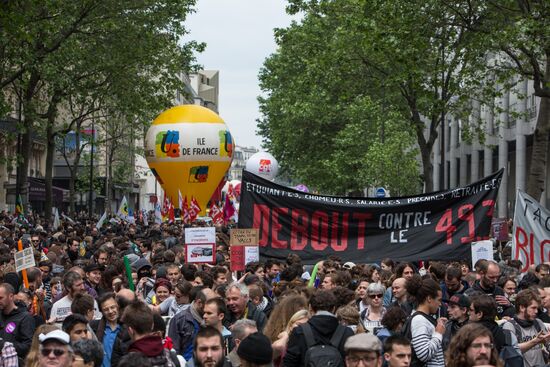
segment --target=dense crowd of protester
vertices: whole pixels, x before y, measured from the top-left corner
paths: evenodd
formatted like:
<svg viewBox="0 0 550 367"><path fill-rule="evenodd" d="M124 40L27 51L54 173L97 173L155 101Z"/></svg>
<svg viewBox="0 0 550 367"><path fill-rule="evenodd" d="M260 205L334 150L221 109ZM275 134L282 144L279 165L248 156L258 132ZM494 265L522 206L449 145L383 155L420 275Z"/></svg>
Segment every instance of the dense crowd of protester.
<svg viewBox="0 0 550 367"><path fill-rule="evenodd" d="M296 252L283 259L249 263L243 273L230 272L228 228L217 228L216 264L186 264L182 225L171 224L143 226L109 222L98 230L93 222L81 221L63 222L59 228L52 229L31 218L27 225L18 225L5 213L0 219L0 257L2 282L0 286L0 366L121 366L244 366L390 366L544 366L548 363L550 310L550 265L542 264L523 273L521 261L511 260L510 247L498 251L497 261L480 260L472 268L469 261L396 263L388 258L377 264L344 262L332 257L319 262L314 271L312 265L304 265ZM26 269L26 275L15 271L14 256L19 240L34 250L36 266Z"/></svg>

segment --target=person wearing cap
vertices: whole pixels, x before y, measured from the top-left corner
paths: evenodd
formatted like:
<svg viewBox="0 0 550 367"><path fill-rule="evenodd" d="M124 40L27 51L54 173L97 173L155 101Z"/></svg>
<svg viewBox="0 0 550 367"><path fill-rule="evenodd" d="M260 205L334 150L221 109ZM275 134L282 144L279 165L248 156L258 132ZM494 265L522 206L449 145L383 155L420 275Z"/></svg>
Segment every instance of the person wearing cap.
<svg viewBox="0 0 550 367"><path fill-rule="evenodd" d="M243 339L240 343L237 349L237 353L240 359L242 367L249 367L253 366L264 367L272 366L273 351L271 343L268 337L258 332L255 332Z"/></svg>
<svg viewBox="0 0 550 367"><path fill-rule="evenodd" d="M90 263L84 267L85 277L85 283L91 288L95 290L98 295L100 295L105 291L102 289L100 289L100 284L102 275L101 274L101 270L102 270L101 266L96 263Z"/></svg>
<svg viewBox="0 0 550 367"><path fill-rule="evenodd" d="M60 367L68 367L72 365L74 359L73 350L70 344L70 338L68 334L60 330L55 330L45 334L40 334L39 336L40 348L39 367L49 367L53 366Z"/></svg>
<svg viewBox="0 0 550 367"><path fill-rule="evenodd" d="M362 333L349 337L346 341L344 346L346 367L355 367L361 365L365 367L380 367L382 364L382 359L381 355L382 349L382 345L379 339L375 336L369 333Z"/></svg>
<svg viewBox="0 0 550 367"><path fill-rule="evenodd" d="M442 342L443 350L446 350L453 336L457 333L460 328L466 324L469 320L468 313L470 305L470 300L466 295L462 294L454 294L447 302L448 306L447 310L449 318L448 322L446 323L446 327Z"/></svg>

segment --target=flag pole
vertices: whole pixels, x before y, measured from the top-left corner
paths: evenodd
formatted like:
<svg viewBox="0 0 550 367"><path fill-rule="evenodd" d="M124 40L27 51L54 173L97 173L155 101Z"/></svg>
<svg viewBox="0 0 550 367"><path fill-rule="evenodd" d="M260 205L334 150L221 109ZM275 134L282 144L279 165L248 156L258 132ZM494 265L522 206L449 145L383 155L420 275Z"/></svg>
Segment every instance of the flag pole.
<svg viewBox="0 0 550 367"><path fill-rule="evenodd" d="M24 285L26 289L29 289L29 283L27 275L26 269L21 270L22 274ZM18 244L18 251L23 251L23 244L21 239L19 239Z"/></svg>

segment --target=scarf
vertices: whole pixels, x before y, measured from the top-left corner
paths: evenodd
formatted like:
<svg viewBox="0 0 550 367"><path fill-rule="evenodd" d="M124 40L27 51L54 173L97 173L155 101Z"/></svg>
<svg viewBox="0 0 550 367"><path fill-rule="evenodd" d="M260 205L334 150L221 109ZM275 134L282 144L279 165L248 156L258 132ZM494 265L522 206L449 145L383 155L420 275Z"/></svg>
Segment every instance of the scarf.
<svg viewBox="0 0 550 367"><path fill-rule="evenodd" d="M267 306L268 305L268 301L266 297L264 297L263 296L262 301L259 305L256 305L256 308L260 311L264 311L264 310Z"/></svg>
<svg viewBox="0 0 550 367"><path fill-rule="evenodd" d="M520 319L515 316L514 319L520 326L520 327L525 328L529 328L533 326L535 321L525 320Z"/></svg>

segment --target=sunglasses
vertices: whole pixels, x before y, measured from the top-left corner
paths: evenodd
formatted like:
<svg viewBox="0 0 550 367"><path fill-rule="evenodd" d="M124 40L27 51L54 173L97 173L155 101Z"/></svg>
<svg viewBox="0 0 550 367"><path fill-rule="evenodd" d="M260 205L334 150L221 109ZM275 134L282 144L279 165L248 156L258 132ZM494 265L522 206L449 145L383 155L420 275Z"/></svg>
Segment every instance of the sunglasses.
<svg viewBox="0 0 550 367"><path fill-rule="evenodd" d="M372 299L379 298L383 298L383 294L369 294L368 297Z"/></svg>
<svg viewBox="0 0 550 367"><path fill-rule="evenodd" d="M52 353L52 351L55 357L59 357L65 354L66 352L66 351L62 349L48 348L44 348L42 349L41 350L41 354L45 357L49 356Z"/></svg>

